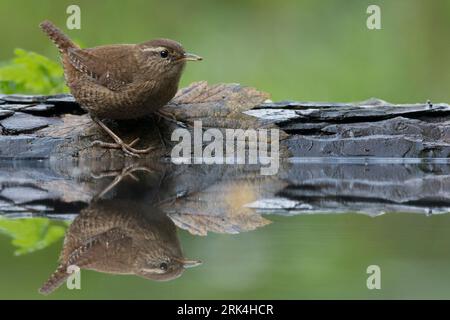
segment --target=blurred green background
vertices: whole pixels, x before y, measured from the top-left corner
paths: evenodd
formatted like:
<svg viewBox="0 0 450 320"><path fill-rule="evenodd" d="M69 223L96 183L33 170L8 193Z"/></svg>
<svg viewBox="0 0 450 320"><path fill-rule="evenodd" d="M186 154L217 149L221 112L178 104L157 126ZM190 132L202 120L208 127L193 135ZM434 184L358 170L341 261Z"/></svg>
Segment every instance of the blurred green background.
<svg viewBox="0 0 450 320"><path fill-rule="evenodd" d="M39 21L50 19L84 47L104 44L141 42L156 37L167 37L181 42L187 50L203 56L204 62L189 65L182 79L182 86L204 79L210 82L239 82L271 93L274 100L354 101L375 97L394 102L450 101L450 0L346 1L329 0L315 1L236 1L135 1L49 1L1 0L0 43L0 61L8 61L13 58L15 48L36 52L58 62L57 50L38 27ZM204 265L186 272L180 279L165 283L152 282L131 276L115 276L86 271L82 272L82 291L72 291L62 288L48 298L308 298L450 298L450 257L448 247L450 240L450 217L392 214L375 218L346 214L337 216L324 215L270 218L276 222L253 232L233 236L212 234L206 237L195 237L180 231L181 242L188 257L203 259ZM62 243L61 223L49 222L43 219L19 228L30 235L10 235L11 223L5 235L0 235L0 298L45 298L36 292L55 268ZM367 291L365 270L372 263L382 267L382 290ZM382 11L382 30L371 31L366 28L368 4L379 4ZM71 3L81 6L81 30L65 29L66 9ZM55 80L59 75L52 62L37 60L46 66L48 80L44 85L35 80L36 88L63 90ZM30 61L36 58L26 56L25 60ZM14 257L14 253L25 253ZM11 237L16 239L12 246Z"/></svg>
<svg viewBox="0 0 450 320"><path fill-rule="evenodd" d="M198 0L180 1L99 1L51 1L1 0L0 7L3 16L0 20L1 42L0 61L11 58L16 47L37 52L57 61L57 50L37 26L43 19L50 19L86 48L103 44L140 42L157 37L168 37L181 42L187 50L202 55L205 61L189 65L182 80L182 86L197 80L207 80L212 83L223 82L239 82L271 93L274 100L292 99L301 100L353 101L375 97L394 102L450 101L450 0L425 1L421 0L373 1L360 0L346 1L329 0L315 1L288 0L276 1L249 0L205 1ZM81 8L81 30L66 30L66 7L71 4L78 4ZM382 30L368 30L366 26L367 8L371 3L381 6Z"/></svg>

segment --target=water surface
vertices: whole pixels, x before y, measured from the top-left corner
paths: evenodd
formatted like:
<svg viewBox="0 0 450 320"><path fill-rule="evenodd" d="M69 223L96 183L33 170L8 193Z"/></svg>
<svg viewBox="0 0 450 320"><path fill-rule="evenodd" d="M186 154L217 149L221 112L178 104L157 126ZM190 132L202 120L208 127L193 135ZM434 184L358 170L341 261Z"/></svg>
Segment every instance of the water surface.
<svg viewBox="0 0 450 320"><path fill-rule="evenodd" d="M341 160L295 159L283 164L277 176L261 177L257 167L241 166L176 166L166 163L130 167L125 169L51 163L2 163L0 167L1 254L0 298L63 299L90 298L158 299L261 298L271 299L336 298L450 298L450 255L448 251L450 223L450 167L444 160L431 162L412 160ZM37 291L56 269L62 249L81 267L81 290L68 290L65 282L46 297ZM161 263L152 263L158 255L186 261L202 260L202 265L184 269L172 259L166 272L155 270ZM381 290L369 290L366 285L368 265L378 265L381 269Z"/></svg>

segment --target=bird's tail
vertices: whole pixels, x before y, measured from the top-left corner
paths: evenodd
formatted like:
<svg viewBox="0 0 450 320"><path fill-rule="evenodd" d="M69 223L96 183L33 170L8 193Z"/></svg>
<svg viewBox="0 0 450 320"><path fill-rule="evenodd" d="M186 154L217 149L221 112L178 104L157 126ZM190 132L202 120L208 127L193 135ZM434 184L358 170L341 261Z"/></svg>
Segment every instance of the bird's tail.
<svg viewBox="0 0 450 320"><path fill-rule="evenodd" d="M69 48L77 48L77 45L67 36L51 22L47 20L46 20L39 24L40 27L48 36L54 43L58 48L61 53L66 53Z"/></svg>
<svg viewBox="0 0 450 320"><path fill-rule="evenodd" d="M39 290L39 293L46 295L50 294L52 292L60 286L69 276L69 275L66 270L66 265L60 265L57 269Z"/></svg>

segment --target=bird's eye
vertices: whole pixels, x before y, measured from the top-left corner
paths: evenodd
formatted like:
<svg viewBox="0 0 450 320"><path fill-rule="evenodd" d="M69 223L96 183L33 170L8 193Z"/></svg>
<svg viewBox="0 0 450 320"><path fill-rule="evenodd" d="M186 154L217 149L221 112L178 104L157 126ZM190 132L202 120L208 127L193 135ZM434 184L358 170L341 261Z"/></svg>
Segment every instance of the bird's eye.
<svg viewBox="0 0 450 320"><path fill-rule="evenodd" d="M160 52L160 56L163 58L167 58L169 54L167 50L163 50Z"/></svg>
<svg viewBox="0 0 450 320"><path fill-rule="evenodd" d="M159 268L164 271L165 271L169 268L168 267L167 263L164 262L160 264Z"/></svg>

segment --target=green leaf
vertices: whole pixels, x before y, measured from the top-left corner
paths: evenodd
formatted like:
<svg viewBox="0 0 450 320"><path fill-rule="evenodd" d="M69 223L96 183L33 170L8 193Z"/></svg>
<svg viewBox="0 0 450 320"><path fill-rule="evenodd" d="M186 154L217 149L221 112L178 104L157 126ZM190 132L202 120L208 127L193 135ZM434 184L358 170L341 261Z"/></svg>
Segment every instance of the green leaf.
<svg viewBox="0 0 450 320"><path fill-rule="evenodd" d="M57 63L43 56L33 52L26 51L22 49L15 49L13 59L9 61L0 63L0 92L7 94L17 93L40 94L52 94L68 92L68 88L64 85L64 75L62 67Z"/></svg>
<svg viewBox="0 0 450 320"><path fill-rule="evenodd" d="M57 225L55 221L52 221L46 218L34 218L14 219L0 218L0 232L12 237L12 244L17 248L15 251L15 255L20 255L33 252L44 248L57 241L64 236L65 230L65 226Z"/></svg>

